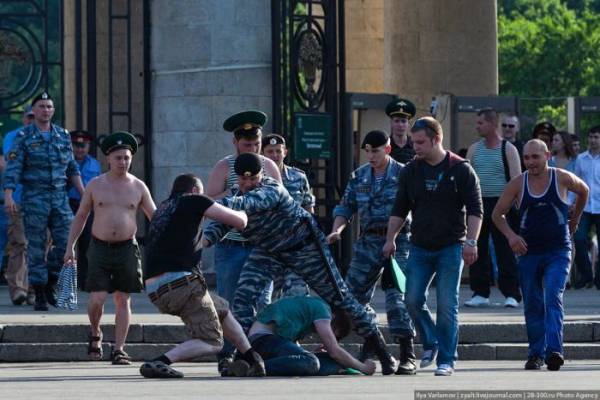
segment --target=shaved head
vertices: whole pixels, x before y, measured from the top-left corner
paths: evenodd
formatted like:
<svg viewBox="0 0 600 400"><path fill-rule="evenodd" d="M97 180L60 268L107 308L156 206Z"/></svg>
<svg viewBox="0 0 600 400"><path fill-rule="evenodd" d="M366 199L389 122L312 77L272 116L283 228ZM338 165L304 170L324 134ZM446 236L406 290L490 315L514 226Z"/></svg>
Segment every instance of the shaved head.
<svg viewBox="0 0 600 400"><path fill-rule="evenodd" d="M545 142L539 139L530 139L525 145L523 149L523 157L524 163L530 175L537 176L546 173L548 167L547 163L550 158L550 153Z"/></svg>
<svg viewBox="0 0 600 400"><path fill-rule="evenodd" d="M545 153L549 151L547 146L545 142L539 139L530 139L525 145L522 152L526 152L528 149L530 153L535 153L540 152Z"/></svg>

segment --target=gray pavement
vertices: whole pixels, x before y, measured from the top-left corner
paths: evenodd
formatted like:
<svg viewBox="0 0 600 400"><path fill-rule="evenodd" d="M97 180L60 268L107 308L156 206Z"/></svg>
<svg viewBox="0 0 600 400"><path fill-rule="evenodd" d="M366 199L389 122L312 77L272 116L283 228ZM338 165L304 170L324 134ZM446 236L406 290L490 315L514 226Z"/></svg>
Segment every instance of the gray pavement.
<svg viewBox="0 0 600 400"><path fill-rule="evenodd" d="M327 399L356 400L375 399L414 399L414 390L487 390L523 390L532 391L565 390L600 390L600 361L584 361L567 362L560 372L540 371L523 371L521 361L476 361L460 362L454 375L450 377L434 377L432 367L421 371L415 376L351 376L288 378L221 378L216 375L216 365L212 363L192 364L188 363L176 365L187 377L179 380L150 380L142 378L138 373L139 363L126 367L118 367L103 363L92 362L78 363L34 363L0 364L0 396L13 400L22 399L50 400L55 399L103 399L115 397L157 399L169 398L186 399L307 399L314 400ZM531 398L549 398L542 392L534 392Z"/></svg>
<svg viewBox="0 0 600 400"><path fill-rule="evenodd" d="M7 287L0 287L0 325L15 324L77 324L88 323L86 311L87 293L79 293L79 310L73 312L54 309L46 313L34 312L32 307L25 306L15 307L10 303ZM460 311L460 322L474 323L481 322L524 322L522 306L515 309L509 309L502 307L504 299L498 290L493 287L491 297L492 307L474 309L461 306ZM600 321L600 290L594 289L567 290L564 299L567 321ZM156 309L144 294L136 294L132 296L133 313L132 324L145 324L178 323L179 319L172 316L159 314ZM384 297L382 291L377 289L372 305L379 313L380 323L386 324L387 320L384 310ZM110 298L106 304L103 322L110 323L114 320L114 306ZM460 294L461 304L471 296L471 292L467 286L462 286ZM436 297L435 288L431 289L428 303L431 309L435 310Z"/></svg>

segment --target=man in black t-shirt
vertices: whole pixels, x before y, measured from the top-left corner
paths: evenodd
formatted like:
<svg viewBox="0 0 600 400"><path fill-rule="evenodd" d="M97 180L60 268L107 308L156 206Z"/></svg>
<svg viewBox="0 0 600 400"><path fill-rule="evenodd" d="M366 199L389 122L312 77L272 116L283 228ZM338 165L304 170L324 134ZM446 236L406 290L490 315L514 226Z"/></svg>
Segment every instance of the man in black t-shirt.
<svg viewBox="0 0 600 400"><path fill-rule="evenodd" d="M196 254L200 247L201 223L204 216L211 218L240 230L244 229L247 223L247 215L243 212L230 210L201 194L203 190L201 180L192 174L183 174L175 179L170 197L159 205L151 221L146 247L146 262L144 268L144 277L147 293L153 304L163 313L179 316L183 320L187 332L191 339L184 342L152 361L144 363L139 370L145 378L182 378L183 374L170 367L170 363L192 359L209 354L217 354L223 346L223 335L236 346L239 352L239 362L229 369L228 376L265 376L265 371L263 359L251 347L239 324L230 313L227 301L215 295L210 296L203 276L198 269Z"/></svg>
<svg viewBox="0 0 600 400"><path fill-rule="evenodd" d="M481 225L482 203L478 178L467 161L444 149L442 145L443 133L440 123L431 117L423 117L416 121L411 130L412 141L416 154L415 160L402 169L399 176L397 197L388 223L386 243L383 248L383 255L388 257L396 251L395 239L408 213L412 212L411 235L411 244L408 261L405 301L423 344L423 354L420 365L423 369L437 360L435 375L447 376L453 373L457 356L458 332L458 299L461 272L464 265L471 265L477 258L477 239ZM427 294L432 280L437 275L437 317L435 323L426 304Z"/></svg>

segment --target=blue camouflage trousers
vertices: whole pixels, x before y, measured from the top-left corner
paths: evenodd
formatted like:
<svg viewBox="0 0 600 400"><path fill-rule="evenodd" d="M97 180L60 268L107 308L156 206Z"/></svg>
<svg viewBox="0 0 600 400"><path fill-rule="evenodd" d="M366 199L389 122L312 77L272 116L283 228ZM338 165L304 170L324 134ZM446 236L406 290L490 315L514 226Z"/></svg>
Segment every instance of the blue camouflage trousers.
<svg viewBox="0 0 600 400"><path fill-rule="evenodd" d="M21 201L24 229L28 244L27 245L28 278L31 285L45 285L48 281L56 282L58 278L66 248L70 226L73 215L68 202L67 192L63 190L39 190L24 188ZM52 240L52 247L46 258L48 230Z"/></svg>
<svg viewBox="0 0 600 400"><path fill-rule="evenodd" d="M314 234L301 248L279 251L275 255L259 247L253 249L244 266L240 276L232 307L234 315L246 332L255 320L256 310L254 304L268 282L274 280L283 275L286 267L297 274L325 301L332 307L346 310L354 321L354 328L359 335L365 338L378 331L375 319L356 299L351 293L342 278L328 248L324 245L325 238L321 231L315 229Z"/></svg>
<svg viewBox="0 0 600 400"><path fill-rule="evenodd" d="M382 251L385 241L385 237L380 235L366 234L359 238L353 246L353 256L346 277L346 282L351 292L361 304L365 305L368 312L376 319L377 314L370 304L374 293L376 284L383 272L384 264L390 261L383 258ZM390 332L395 337L403 338L416 336L416 332L404 301L404 294L394 287L385 289L385 305ZM395 258L402 271L406 273L406 268L409 250L409 239L407 234L402 234L397 236Z"/></svg>

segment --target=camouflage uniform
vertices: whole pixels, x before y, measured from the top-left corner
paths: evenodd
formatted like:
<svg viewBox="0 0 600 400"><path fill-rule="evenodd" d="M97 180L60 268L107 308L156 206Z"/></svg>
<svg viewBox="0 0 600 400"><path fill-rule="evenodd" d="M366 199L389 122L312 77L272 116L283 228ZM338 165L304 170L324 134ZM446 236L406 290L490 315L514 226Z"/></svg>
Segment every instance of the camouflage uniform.
<svg viewBox="0 0 600 400"><path fill-rule="evenodd" d="M325 243L325 237L310 214L294 201L281 184L270 178L264 177L259 187L241 196L228 197L221 200L224 205L237 210L244 210L248 215L248 224L242 235L252 242L254 247L242 270L233 303L233 314L247 332L254 320L256 311L253 305L268 281L281 276L287 267L304 279L312 289L330 305L345 309L352 316L357 333L365 338L379 332L374 319L352 295L345 284ZM225 225L212 221L204 231L205 238L211 243L215 243L228 229Z"/></svg>
<svg viewBox="0 0 600 400"><path fill-rule="evenodd" d="M22 183L23 189L21 202L25 233L28 243L27 247L29 282L33 285L45 285L48 281L55 282L62 264L62 259L65 252L70 225L73 215L69 205L66 188L67 178L80 175L78 167L73 155L70 136L67 131L52 123L48 138L44 137L34 123L20 131L9 153L4 180L4 189L14 189L18 183ZM45 262L45 252L47 244L47 228L51 232L53 247L48 256L48 263Z"/></svg>
<svg viewBox="0 0 600 400"><path fill-rule="evenodd" d="M310 208L315 206L315 198L312 193L306 174L302 170L284 164L283 169L281 172L283 184L292 198L305 209ZM295 273L288 269L284 272L283 283L275 282L275 293L281 292L283 297L300 296L305 296L309 294L309 289L306 283Z"/></svg>
<svg viewBox="0 0 600 400"><path fill-rule="evenodd" d="M398 176L404 165L389 157L389 163L383 178L379 183L373 175L370 164L363 165L353 172L340 202L334 209L334 217L341 216L350 222L356 212L359 216L360 230L360 235L353 248L353 256L346 277L346 282L350 290L361 304L365 305L368 311L376 318L376 314L369 304L373 296L375 286L383 271L385 263L390 262L382 257L382 250L386 240L386 228L395 199L398 188ZM387 317L391 333L396 337L414 337L416 333L404 302L404 295L391 284L381 281L385 292ZM396 241L397 249L395 258L401 270L406 271L409 244L408 229L404 228Z"/></svg>

